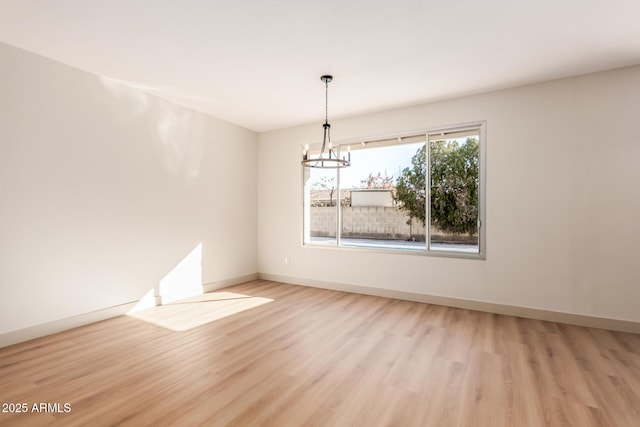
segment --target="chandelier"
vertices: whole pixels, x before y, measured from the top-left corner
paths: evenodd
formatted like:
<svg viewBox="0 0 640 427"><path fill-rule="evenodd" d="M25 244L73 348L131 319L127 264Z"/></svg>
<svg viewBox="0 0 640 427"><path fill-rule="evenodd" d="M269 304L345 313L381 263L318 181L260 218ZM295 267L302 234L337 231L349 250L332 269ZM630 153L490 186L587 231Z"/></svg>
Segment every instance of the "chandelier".
<svg viewBox="0 0 640 427"><path fill-rule="evenodd" d="M330 125L328 122L328 84L334 78L330 75L323 75L321 79L325 84L325 122L323 126L324 133L322 146L319 155L311 155L309 151L309 146L305 144L301 163L304 167L321 168L331 169L347 167L351 165L350 160L350 147L346 156L340 157L340 150L338 146L337 150L333 148L330 137Z"/></svg>

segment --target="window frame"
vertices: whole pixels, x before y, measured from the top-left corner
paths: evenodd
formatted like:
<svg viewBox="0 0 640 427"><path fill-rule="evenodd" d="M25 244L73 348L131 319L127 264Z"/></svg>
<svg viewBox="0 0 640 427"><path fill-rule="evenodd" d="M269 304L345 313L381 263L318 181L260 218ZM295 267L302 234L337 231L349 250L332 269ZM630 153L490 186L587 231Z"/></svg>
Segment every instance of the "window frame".
<svg viewBox="0 0 640 427"><path fill-rule="evenodd" d="M486 260L486 121L482 120L428 128L415 131L389 134L367 138L356 138L334 142L341 151L350 145L355 145L363 143L414 137L424 135L427 147L426 156L427 185L429 185L431 172L430 161L430 135L441 133L450 133L478 129L478 154L479 158L478 185L478 252L466 252L451 250L439 250L431 248L430 214L431 206L431 192L427 187L426 191L427 199L425 205L426 210L425 243L424 247L419 249L406 249L376 248L352 246L343 246L341 242L342 238L341 221L342 213L340 177L340 169L336 169L336 188L337 194L336 207L336 234L335 243L325 244L306 241L307 230L309 222L307 217L310 213L307 208L307 197L305 191L305 181L308 168L301 166L302 208L303 223L302 227L301 244L304 248L377 253L409 255L480 260ZM309 144L311 150L320 150L320 144Z"/></svg>

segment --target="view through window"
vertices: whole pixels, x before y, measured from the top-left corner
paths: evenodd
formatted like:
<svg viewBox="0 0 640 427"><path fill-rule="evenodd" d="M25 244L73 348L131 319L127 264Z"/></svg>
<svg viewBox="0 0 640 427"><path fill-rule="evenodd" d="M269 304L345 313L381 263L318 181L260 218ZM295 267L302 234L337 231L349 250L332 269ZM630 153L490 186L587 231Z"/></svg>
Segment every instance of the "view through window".
<svg viewBox="0 0 640 427"><path fill-rule="evenodd" d="M482 210L481 149L482 123L476 125L359 143L350 145L352 166L341 169L324 169L304 168L304 244L430 252L452 255L459 254L481 255L481 218Z"/></svg>

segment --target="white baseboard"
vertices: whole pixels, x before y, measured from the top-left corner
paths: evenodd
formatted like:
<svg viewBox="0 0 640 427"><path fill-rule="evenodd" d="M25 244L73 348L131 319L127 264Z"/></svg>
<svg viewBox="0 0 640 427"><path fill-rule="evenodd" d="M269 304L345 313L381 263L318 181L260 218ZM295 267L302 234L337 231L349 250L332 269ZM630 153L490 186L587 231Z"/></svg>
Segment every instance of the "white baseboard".
<svg viewBox="0 0 640 427"><path fill-rule="evenodd" d="M210 292L227 287L251 281L258 280L260 274L254 273L229 279L218 281L203 285L203 292L205 293Z"/></svg>
<svg viewBox="0 0 640 427"><path fill-rule="evenodd" d="M640 334L640 322L618 319L607 318L532 308L519 306L515 306L479 301L432 295L365 286L322 281L279 275L259 273L260 279L305 286L376 296L384 297L479 311L568 324Z"/></svg>
<svg viewBox="0 0 640 427"><path fill-rule="evenodd" d="M161 304L161 297L157 296L151 296L142 305L140 300L102 309L95 311L53 321L1 334L0 335L0 348L22 342L93 323L126 314L137 309L143 309L152 307ZM226 287L258 279L258 273L238 277L215 282L203 285L203 293L209 292Z"/></svg>
<svg viewBox="0 0 640 427"><path fill-rule="evenodd" d="M81 326L126 314L128 312L136 306L137 302L136 301L102 309L95 311L36 325L2 334L0 334L0 348L22 342Z"/></svg>

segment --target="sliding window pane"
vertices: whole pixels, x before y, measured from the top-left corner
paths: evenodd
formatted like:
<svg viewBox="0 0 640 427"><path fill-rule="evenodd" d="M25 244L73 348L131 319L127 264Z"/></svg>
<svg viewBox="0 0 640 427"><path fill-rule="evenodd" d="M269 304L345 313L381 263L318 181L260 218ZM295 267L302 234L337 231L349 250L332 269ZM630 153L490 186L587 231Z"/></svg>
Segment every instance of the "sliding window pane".
<svg viewBox="0 0 640 427"><path fill-rule="evenodd" d="M479 129L468 131L463 131L449 135L429 135L430 209L429 249L433 251L449 251L479 254L479 235L478 230L479 220Z"/></svg>
<svg viewBox="0 0 640 427"><path fill-rule="evenodd" d="M422 137L422 142L389 145L379 144L359 144L351 149L351 167L340 170L340 183L345 195L341 212L341 246L384 249L425 250L424 214L426 186L423 172L422 180L423 185L413 197L422 198L422 217L418 217L405 207L406 202L397 198L396 187L405 170L413 170L412 161L424 146L426 137Z"/></svg>

